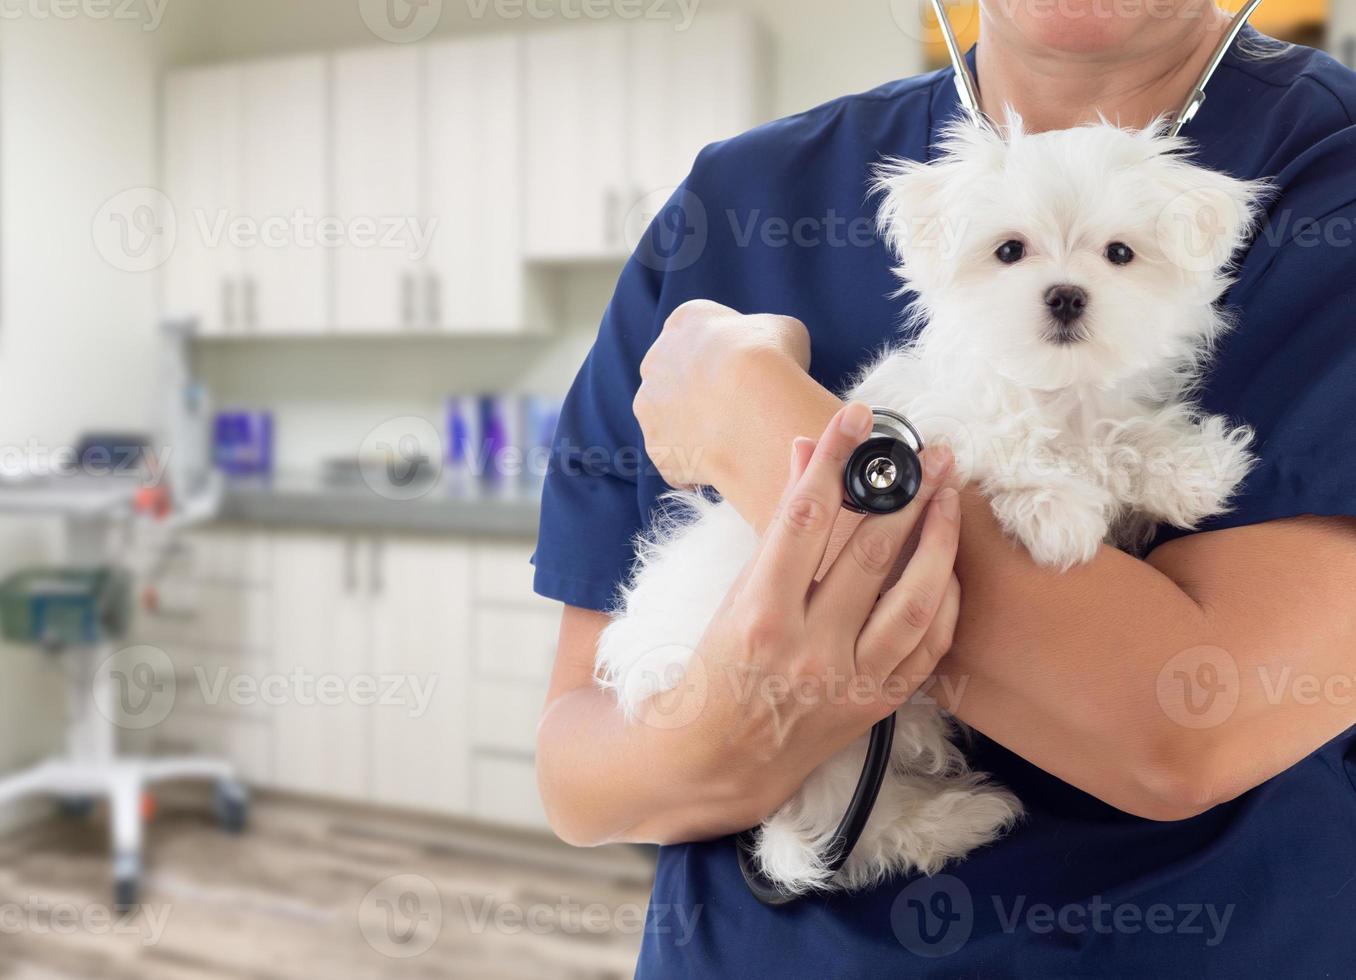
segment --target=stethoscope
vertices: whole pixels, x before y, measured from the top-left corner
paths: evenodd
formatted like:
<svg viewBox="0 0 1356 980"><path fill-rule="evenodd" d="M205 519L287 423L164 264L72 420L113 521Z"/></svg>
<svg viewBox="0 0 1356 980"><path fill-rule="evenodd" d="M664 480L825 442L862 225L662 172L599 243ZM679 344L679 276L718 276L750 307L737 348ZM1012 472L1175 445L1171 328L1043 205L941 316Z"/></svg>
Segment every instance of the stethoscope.
<svg viewBox="0 0 1356 980"><path fill-rule="evenodd" d="M851 455L844 469L844 508L863 515L887 515L904 509L916 498L922 483L921 453L924 447L921 435L906 417L888 409L874 407L872 433ZM821 859L831 877L841 870L861 836L875 804L888 769L897 724L893 712L871 729L865 761L851 800ZM790 903L800 896L783 890L760 871L755 861L756 829L742 833L737 840L740 870L751 891L762 903L776 907Z"/></svg>
<svg viewBox="0 0 1356 980"><path fill-rule="evenodd" d="M903 415L887 409L873 408L873 432L849 459L844 471L844 507L864 515L883 515L901 511L914 500L922 484L921 454L925 446L916 428ZM832 877L842 870L864 830L888 770L897 722L893 713L871 729L865 761L852 798L823 855L821 861ZM1206 99L1206 87L1262 0L1249 0L1233 20L1186 101L1173 118L1168 134L1175 138L1195 118ZM954 71L961 108L974 126L997 131L981 109L978 86L947 19L942 0L931 0ZM736 841L740 869L750 890L760 902L773 907L789 904L801 896L783 890L756 867L756 829L742 833Z"/></svg>
<svg viewBox="0 0 1356 980"><path fill-rule="evenodd" d="M1170 137L1177 137L1196 116L1206 100L1206 89L1227 54L1263 0L1248 0L1232 21L1188 97L1175 115L1167 132ZM930 0L954 71L955 81L961 107L971 123L978 127L992 130L996 128L982 111L977 83L962 52L945 12L943 0Z"/></svg>

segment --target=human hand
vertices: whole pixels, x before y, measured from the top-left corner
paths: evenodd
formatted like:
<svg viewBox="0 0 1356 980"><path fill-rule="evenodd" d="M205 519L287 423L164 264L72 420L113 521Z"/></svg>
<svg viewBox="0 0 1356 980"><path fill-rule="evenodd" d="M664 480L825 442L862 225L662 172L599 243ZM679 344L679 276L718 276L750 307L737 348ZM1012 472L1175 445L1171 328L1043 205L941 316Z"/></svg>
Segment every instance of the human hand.
<svg viewBox="0 0 1356 980"><path fill-rule="evenodd" d="M676 308L640 366L641 383L632 407L643 432L647 453L669 485L677 487L715 485L718 477L739 454L737 448L742 434L730 421L759 412L760 388L749 383L751 375L769 366L803 375L810 363L810 337L803 323L793 318L768 314L748 316L710 301L693 301Z"/></svg>
<svg viewBox="0 0 1356 980"><path fill-rule="evenodd" d="M912 696L950 648L959 613L961 590L953 572L960 531L960 502L956 489L945 486L953 462L945 448L926 452L924 483L914 503L898 514L864 519L822 577L816 581L842 501L842 474L847 458L870 432L871 411L859 403L840 410L817 443L801 438L793 446L791 474L779 509L754 559L746 567L707 630L688 669L704 671L706 704L701 714L710 747L748 788L750 826L788 800L815 767L865 733ZM923 526L917 549L897 583L881 592L899 555L921 520Z"/></svg>

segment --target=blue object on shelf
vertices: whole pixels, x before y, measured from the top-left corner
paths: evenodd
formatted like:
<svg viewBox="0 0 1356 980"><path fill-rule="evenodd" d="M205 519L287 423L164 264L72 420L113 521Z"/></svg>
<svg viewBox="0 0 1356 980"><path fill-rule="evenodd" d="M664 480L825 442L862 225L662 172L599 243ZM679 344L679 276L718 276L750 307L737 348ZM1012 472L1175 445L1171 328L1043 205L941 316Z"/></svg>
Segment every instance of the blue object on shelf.
<svg viewBox="0 0 1356 980"><path fill-rule="evenodd" d="M257 476L271 474L273 467L273 418L270 412L229 411L216 414L214 429L214 461L219 470L233 476Z"/></svg>

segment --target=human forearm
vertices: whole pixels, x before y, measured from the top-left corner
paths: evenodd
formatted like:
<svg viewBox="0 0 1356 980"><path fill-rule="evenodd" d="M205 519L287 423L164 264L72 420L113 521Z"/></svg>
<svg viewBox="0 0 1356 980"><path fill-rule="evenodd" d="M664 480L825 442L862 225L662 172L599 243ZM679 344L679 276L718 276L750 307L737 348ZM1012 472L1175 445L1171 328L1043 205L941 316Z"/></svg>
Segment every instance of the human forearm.
<svg viewBox="0 0 1356 980"><path fill-rule="evenodd" d="M626 722L611 695L595 687L582 687L556 698L544 712L538 735L538 777L550 824L561 838L580 847L619 842L665 844L718 837L754 826L766 815L751 784L731 761L714 766L714 756L683 734Z"/></svg>
<svg viewBox="0 0 1356 980"><path fill-rule="evenodd" d="M957 569L965 595L961 624L950 656L940 669L935 694L959 718L1041 768L1118 808L1150 817L1174 818L1193 808L1191 733L1173 724L1156 700L1156 675L1174 652L1209 643L1216 632L1206 613L1173 581L1152 566L1105 546L1093 561L1064 573L1036 566L1020 547L1005 538L983 497L971 490L965 494L967 532Z"/></svg>
<svg viewBox="0 0 1356 980"><path fill-rule="evenodd" d="M710 463L712 483L761 533L776 511L782 487L780 479L791 440L820 432L842 405L842 400L814 381L797 363L774 352L755 352L732 366L732 373L746 377L750 383L723 386L734 400L728 406L730 419L739 419L737 426L731 424L718 445L712 448Z"/></svg>
<svg viewBox="0 0 1356 980"><path fill-rule="evenodd" d="M1350 530L1311 518L1178 539L1142 561L1105 546L1093 561L1061 575L1039 567L1005 538L981 496L968 492L959 571L965 595L961 624L951 654L941 667L936 692L961 719L1045 770L1121 809L1154 819L1182 819L1227 801L1287 769L1356 722L1350 698L1295 698L1285 693L1282 678L1350 678L1356 663L1350 653L1353 619L1342 599L1352 566Z"/></svg>
<svg viewBox="0 0 1356 980"><path fill-rule="evenodd" d="M718 736L705 734L720 729L676 724L660 716L648 725L644 717L628 723L612 695L595 684L593 666L599 638L610 619L602 613L567 606L563 615L556 663L537 738L537 766L539 786L550 824L561 838L582 847L614 842L665 843L716 837L755 825L773 804L765 798L759 771L740 765L741 756L724 751Z"/></svg>

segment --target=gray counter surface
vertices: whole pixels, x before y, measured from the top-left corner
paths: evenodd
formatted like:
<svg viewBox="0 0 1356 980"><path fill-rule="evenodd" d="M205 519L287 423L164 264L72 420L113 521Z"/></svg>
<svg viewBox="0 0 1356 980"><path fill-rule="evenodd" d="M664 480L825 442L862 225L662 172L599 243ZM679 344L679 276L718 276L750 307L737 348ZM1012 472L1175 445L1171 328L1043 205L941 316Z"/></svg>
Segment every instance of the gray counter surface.
<svg viewBox="0 0 1356 980"><path fill-rule="evenodd" d="M536 537L540 505L536 493L491 494L471 492L437 482L410 495L387 489L380 493L363 484L333 487L316 476L290 475L275 477L267 481L235 481L229 482L218 518L219 522L302 528L357 530L399 533L422 533L529 539Z"/></svg>

